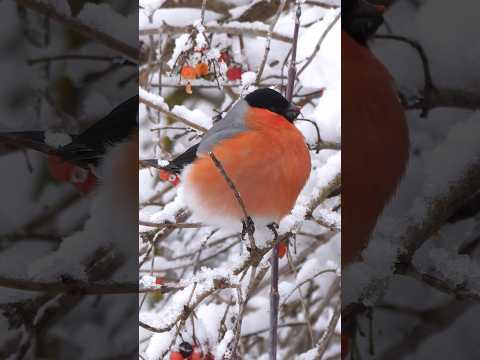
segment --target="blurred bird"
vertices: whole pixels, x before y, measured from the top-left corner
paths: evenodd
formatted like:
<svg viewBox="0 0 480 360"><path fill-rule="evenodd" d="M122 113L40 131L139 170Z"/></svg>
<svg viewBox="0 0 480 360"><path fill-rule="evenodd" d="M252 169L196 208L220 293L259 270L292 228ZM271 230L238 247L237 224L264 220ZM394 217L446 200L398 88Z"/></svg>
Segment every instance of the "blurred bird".
<svg viewBox="0 0 480 360"><path fill-rule="evenodd" d="M382 8L360 0L355 8L346 8L344 27L342 34L342 141L343 159L342 182L342 221L343 225L342 262L344 266L355 260L366 243L376 223L378 217L391 198L405 170L409 154L409 145L408 130L404 111L397 95L391 75L367 47L367 40L375 32L382 22Z"/></svg>
<svg viewBox="0 0 480 360"><path fill-rule="evenodd" d="M342 190L342 266L345 267L359 258L361 250L365 247L380 215L394 193L404 173L409 155L409 145L408 130L405 115L394 87L391 75L366 46L368 40L383 22L383 6L375 5L363 0L358 0L344 3L342 21ZM348 320L342 321L342 359L347 355L350 340Z"/></svg>
<svg viewBox="0 0 480 360"><path fill-rule="evenodd" d="M225 177L209 154L214 154L237 189L245 205L246 211L259 226L278 222L289 213L309 176L311 167L309 151L302 134L293 124L300 110L290 103L279 93L271 89L263 88L254 91L236 103L223 119L219 120L203 137L201 141L160 169L169 180L176 182L180 173L186 202L196 218L207 224L220 226L237 227L244 218L244 214Z"/></svg>
<svg viewBox="0 0 480 360"><path fill-rule="evenodd" d="M60 146L49 144L53 140L48 138L56 136L43 131L9 132L0 134L0 142L31 149L44 153L48 156L49 169L54 179L61 182L68 182L74 185L80 192L87 194L94 188L98 181L99 173L98 169L107 153L116 146L126 142L130 143L129 148L133 155L125 154L124 159L130 158L131 162L124 162L130 166L118 166L118 172L126 174L130 171L138 172L138 123L137 119L138 107L138 96L133 96L116 107L106 116L78 135L57 135L72 141ZM130 187L139 185L131 182ZM122 179L127 179L132 176L126 176Z"/></svg>

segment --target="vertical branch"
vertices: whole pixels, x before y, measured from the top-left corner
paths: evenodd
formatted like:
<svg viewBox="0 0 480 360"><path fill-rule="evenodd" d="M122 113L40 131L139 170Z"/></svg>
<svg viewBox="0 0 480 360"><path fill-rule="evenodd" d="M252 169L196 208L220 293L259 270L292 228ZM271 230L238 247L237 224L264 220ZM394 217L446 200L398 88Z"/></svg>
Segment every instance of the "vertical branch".
<svg viewBox="0 0 480 360"><path fill-rule="evenodd" d="M257 86L260 82L262 74L264 70L270 49L272 34L273 31L276 25L285 6L286 2L286 0L281 0L280 4L274 19L272 23L269 28L267 37L266 42L265 52L260 66L257 74L256 81Z"/></svg>
<svg viewBox="0 0 480 360"><path fill-rule="evenodd" d="M298 38L300 23L301 9L301 5L298 0L297 5L295 23L293 40L292 47L292 53L290 61L290 65L288 71L288 79L286 95L287 100L291 102L293 95L294 84L296 76L296 58Z"/></svg>
<svg viewBox="0 0 480 360"><path fill-rule="evenodd" d="M275 236L275 244L272 250L271 259L271 278L270 301L270 322L269 345L269 360L276 360L277 356L278 326L278 309L279 305L278 282L278 257L279 247L278 236ZM291 57L288 73L288 80L286 94L287 101L292 101L294 85L296 76L296 59L297 47L300 23L301 9L301 5L300 1L297 1L297 5L295 23Z"/></svg>
<svg viewBox="0 0 480 360"><path fill-rule="evenodd" d="M202 0L201 17L201 24L204 25L205 18L206 4L207 0Z"/></svg>

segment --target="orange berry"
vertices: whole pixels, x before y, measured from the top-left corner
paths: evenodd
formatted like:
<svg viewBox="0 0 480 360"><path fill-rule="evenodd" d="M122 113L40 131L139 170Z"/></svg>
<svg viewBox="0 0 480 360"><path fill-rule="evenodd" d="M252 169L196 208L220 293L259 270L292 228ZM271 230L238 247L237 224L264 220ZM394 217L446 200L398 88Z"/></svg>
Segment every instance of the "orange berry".
<svg viewBox="0 0 480 360"><path fill-rule="evenodd" d="M208 75L209 71L209 69L208 64L204 63L198 63L195 68L198 76L203 76Z"/></svg>
<svg viewBox="0 0 480 360"><path fill-rule="evenodd" d="M188 80L192 80L197 78L197 72L195 68L191 66L183 66L181 70L181 77Z"/></svg>

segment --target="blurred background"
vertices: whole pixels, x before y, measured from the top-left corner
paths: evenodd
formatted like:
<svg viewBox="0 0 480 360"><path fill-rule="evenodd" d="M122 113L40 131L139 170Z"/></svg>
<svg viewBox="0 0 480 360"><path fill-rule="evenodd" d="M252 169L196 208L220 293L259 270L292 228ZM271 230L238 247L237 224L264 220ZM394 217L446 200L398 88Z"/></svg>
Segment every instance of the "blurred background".
<svg viewBox="0 0 480 360"><path fill-rule="evenodd" d="M0 150L0 359L54 359L133 358L137 356L137 295L82 295L83 290L66 292L65 287L78 281L109 281L118 276L122 279L136 280L138 270L136 257L129 263L125 254L137 254L135 238L137 220L135 214L131 220L135 235L121 239L92 231L92 218L102 219L109 224L113 223L97 207L103 190L96 189L86 194L68 182L58 180L52 172L45 155L21 145L1 142ZM98 41L100 33L105 32L134 50L138 49L138 4L133 1L9 1L0 2L2 29L0 36L0 77L2 81L0 101L0 133L24 131L47 131L55 135L78 134L107 114L118 104L137 93L138 70L134 60L108 45L108 41ZM106 214L119 218L120 211L112 206ZM88 26L79 32L74 19ZM112 246L123 250L111 253Z"/></svg>

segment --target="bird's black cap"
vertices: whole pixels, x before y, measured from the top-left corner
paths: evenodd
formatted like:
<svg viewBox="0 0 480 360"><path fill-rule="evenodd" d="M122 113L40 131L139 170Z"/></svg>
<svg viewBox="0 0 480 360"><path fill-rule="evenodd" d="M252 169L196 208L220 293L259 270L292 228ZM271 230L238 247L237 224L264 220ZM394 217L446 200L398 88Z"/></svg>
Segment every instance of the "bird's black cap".
<svg viewBox="0 0 480 360"><path fill-rule="evenodd" d="M383 23L384 19L383 18L384 6L376 4L372 1L362 0L353 0L351 1L347 1L342 7L342 29L346 32L359 43L365 46L368 39L374 35L378 29Z"/></svg>
<svg viewBox="0 0 480 360"><path fill-rule="evenodd" d="M260 88L248 94L245 99L250 106L255 107L266 109L273 112L281 115L285 117L288 121L293 122L299 114L299 109L288 101L283 95L276 91L272 89L268 88Z"/></svg>

